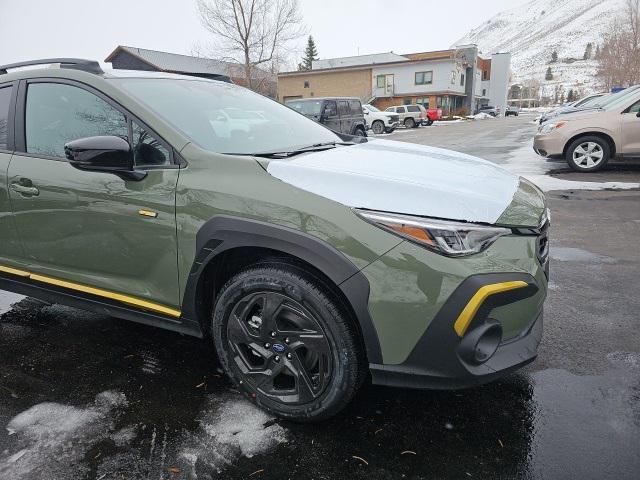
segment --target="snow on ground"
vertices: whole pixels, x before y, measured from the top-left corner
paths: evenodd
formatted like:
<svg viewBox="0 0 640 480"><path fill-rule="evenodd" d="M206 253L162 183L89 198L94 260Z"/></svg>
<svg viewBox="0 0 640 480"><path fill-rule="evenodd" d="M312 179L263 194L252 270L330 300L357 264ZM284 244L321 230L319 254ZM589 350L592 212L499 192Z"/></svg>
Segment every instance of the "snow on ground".
<svg viewBox="0 0 640 480"><path fill-rule="evenodd" d="M640 188L640 183L624 182L608 182L576 181L553 177L548 174L558 169L559 164L554 162L550 162L539 156L534 152L530 144L527 144L509 153L507 157L509 161L501 166L515 174L521 175L534 183L544 191L557 190L594 190L619 189L619 190ZM560 164L563 168L565 164Z"/></svg>
<svg viewBox="0 0 640 480"><path fill-rule="evenodd" d="M6 427L9 435L15 435L16 448L0 453L0 478L15 480L39 478L83 478L88 468L80 462L89 449L98 441L107 437L113 428L113 421L120 407L126 406L127 400L122 393L107 390L97 395L93 404L85 407L77 407L50 402L38 404L14 417Z"/></svg>
<svg viewBox="0 0 640 480"><path fill-rule="evenodd" d="M0 291L0 315L10 310L12 305L20 301L25 297L20 295L4 291Z"/></svg>
<svg viewBox="0 0 640 480"><path fill-rule="evenodd" d="M283 427L274 422L274 418L237 394L231 394L210 396L208 405L201 414L199 420L199 429L194 433L189 433L182 442L181 455L194 477L197 475L196 468L197 463L211 469L218 471L233 463L241 457L252 457L258 454L264 453L287 441L287 432Z"/></svg>

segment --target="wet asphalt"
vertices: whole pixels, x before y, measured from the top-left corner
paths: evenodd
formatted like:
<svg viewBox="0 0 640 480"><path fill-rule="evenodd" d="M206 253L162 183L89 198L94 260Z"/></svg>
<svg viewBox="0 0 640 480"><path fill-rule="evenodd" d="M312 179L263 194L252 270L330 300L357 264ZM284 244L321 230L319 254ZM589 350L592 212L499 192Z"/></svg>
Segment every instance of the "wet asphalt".
<svg viewBox="0 0 640 480"><path fill-rule="evenodd" d="M545 331L537 361L518 373L479 388L448 392L411 391L366 385L345 412L322 424L302 425L273 420L246 403L221 374L209 342L57 305L46 305L32 299L21 300L0 316L0 479L314 479L557 479L640 479L640 215L640 190L604 191L567 190L548 193L552 216L551 285L545 313ZM500 163L510 151L530 140L534 127L526 117L496 120L481 129L480 122L395 133L389 138L433 144L480 155ZM639 168L618 168L598 174L596 182L621 177L626 181L638 182ZM561 164L553 174L573 178Z"/></svg>

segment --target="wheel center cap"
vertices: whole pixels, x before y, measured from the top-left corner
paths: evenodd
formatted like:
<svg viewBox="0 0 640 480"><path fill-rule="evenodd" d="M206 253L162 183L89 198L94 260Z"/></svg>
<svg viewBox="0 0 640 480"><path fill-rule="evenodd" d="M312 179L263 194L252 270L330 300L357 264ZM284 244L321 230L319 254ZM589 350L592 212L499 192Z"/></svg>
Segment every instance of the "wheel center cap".
<svg viewBox="0 0 640 480"><path fill-rule="evenodd" d="M272 345L272 350L277 353L281 353L284 352L285 348L285 346L281 344L277 343Z"/></svg>

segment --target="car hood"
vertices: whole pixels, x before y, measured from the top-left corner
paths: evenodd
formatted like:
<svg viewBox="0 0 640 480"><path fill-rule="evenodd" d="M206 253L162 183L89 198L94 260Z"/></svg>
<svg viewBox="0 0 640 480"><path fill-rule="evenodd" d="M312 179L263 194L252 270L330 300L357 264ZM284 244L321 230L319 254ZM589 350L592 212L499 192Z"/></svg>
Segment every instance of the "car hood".
<svg viewBox="0 0 640 480"><path fill-rule="evenodd" d="M537 227L544 210L544 197L540 190L531 184L490 162L468 155L444 149L400 142L374 139L361 144L301 155L290 160L274 160L267 164L268 173L284 182L351 207L464 221L519 226Z"/></svg>

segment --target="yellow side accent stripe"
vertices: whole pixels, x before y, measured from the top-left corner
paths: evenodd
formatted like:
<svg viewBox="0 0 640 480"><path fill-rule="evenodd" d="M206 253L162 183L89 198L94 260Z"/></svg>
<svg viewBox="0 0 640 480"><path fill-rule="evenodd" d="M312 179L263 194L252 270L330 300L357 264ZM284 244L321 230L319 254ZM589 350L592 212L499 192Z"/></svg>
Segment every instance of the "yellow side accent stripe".
<svg viewBox="0 0 640 480"><path fill-rule="evenodd" d="M114 300L140 308L157 312L173 317L179 318L182 315L180 311L160 304L118 293L63 280L54 278L17 269L0 265L0 272L3 272L31 279L30 280L53 285Z"/></svg>
<svg viewBox="0 0 640 480"><path fill-rule="evenodd" d="M516 289L527 287L529 283L522 281L511 281L486 285L478 290L469 301L458 317L454 324L454 329L459 337L463 336L481 306L489 296L505 292Z"/></svg>
<svg viewBox="0 0 640 480"><path fill-rule="evenodd" d="M14 275L24 277L28 277L30 276L30 272L0 265L0 272L8 273Z"/></svg>

